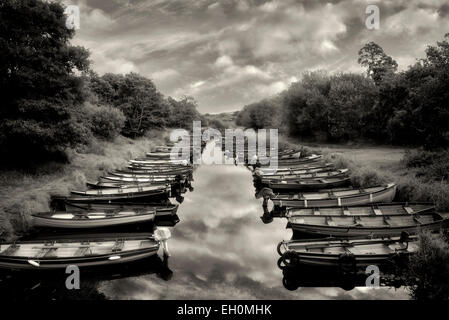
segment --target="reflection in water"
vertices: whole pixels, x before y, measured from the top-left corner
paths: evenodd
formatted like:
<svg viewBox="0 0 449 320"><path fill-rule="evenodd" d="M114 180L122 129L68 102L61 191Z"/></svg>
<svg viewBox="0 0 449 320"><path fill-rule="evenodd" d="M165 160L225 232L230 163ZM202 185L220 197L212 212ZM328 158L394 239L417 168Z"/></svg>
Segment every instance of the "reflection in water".
<svg viewBox="0 0 449 320"><path fill-rule="evenodd" d="M359 287L363 282L357 281L352 285L341 284L334 279L326 284L326 273L316 273L313 278L302 270L292 269L286 272L277 267L278 254L275 249L280 240L292 238L292 231L285 228L286 220L276 218L271 224L263 224L260 220L260 200L255 199L251 172L243 166L224 165L202 166L194 172L194 183L195 191L184 194L184 203L179 207L178 216L172 220L159 219L155 221L157 225L169 227L173 236L169 241L171 257L167 260L157 256L134 263L119 265L93 270L81 270L81 290L66 290L65 285L66 274L63 269L60 274L36 273L17 276L12 274L0 275L0 291L2 298L17 299L220 299L408 299L406 290L387 287L378 289ZM352 289L353 285L357 287L349 291L340 288Z"/></svg>
<svg viewBox="0 0 449 320"><path fill-rule="evenodd" d="M150 278L160 279L163 281L169 281L172 277L173 273L169 266L167 257L161 258L156 255L133 263L112 265L111 266L80 269L80 277L81 281L79 290L70 290L66 289L65 281L68 276L63 270L15 272L0 273L0 299L13 300L62 300L66 299L83 300L101 300L107 297L97 290L102 281L112 281L116 279L136 278L144 276Z"/></svg>
<svg viewBox="0 0 449 320"><path fill-rule="evenodd" d="M401 289L397 290L385 287L377 289L357 287L350 291L342 290L337 284L329 288L310 283L310 287L303 286L294 292L285 289L283 282L284 275L277 265L278 256L276 246L280 240L292 238L292 231L285 228L286 224L285 220L277 219L266 225L260 222L260 200L255 199L251 172L243 166L219 165L208 166L202 165L194 172L195 192L185 194L184 204L177 210L181 220L172 231L170 242L170 267L173 271L173 277L168 283L158 278L145 276L107 281L103 281L98 290L108 298L117 299L349 299L368 299L372 298L393 299L408 299L407 291Z"/></svg>

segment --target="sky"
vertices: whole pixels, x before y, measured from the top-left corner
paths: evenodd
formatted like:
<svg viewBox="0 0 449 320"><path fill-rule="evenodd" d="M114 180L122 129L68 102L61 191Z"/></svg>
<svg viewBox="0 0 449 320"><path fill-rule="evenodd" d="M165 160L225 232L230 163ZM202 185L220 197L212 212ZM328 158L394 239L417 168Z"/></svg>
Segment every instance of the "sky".
<svg viewBox="0 0 449 320"><path fill-rule="evenodd" d="M277 94L299 79L304 72L321 69L333 73L342 71L364 72L357 62L357 53L365 43L373 41L382 46L387 54L393 57L403 70L424 56L426 47L442 39L445 33L449 32L449 2L445 0L296 0L65 0L61 1L67 5L78 5L80 9L80 28L71 42L76 45L82 45L91 51L92 70L101 75L108 72L125 74L131 72L136 72L152 79L163 94L177 98L192 96L198 101L200 113L215 113L239 110L245 105ZM378 5L380 12L380 29L369 31L365 24L367 5Z"/></svg>

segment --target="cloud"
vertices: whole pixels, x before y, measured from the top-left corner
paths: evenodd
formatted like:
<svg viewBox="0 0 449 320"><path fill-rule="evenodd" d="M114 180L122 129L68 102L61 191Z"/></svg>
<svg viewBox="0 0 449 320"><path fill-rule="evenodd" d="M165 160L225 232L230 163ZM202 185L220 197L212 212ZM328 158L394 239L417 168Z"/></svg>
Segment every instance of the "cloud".
<svg viewBox="0 0 449 320"><path fill-rule="evenodd" d="M422 1L418 0L377 1L355 0L321 0L313 1L277 0L245 1L229 0L225 1L207 0L113 0L109 1L89 0L72 0L69 4L78 4L81 10L81 29L77 32L73 43L85 46L91 51L94 69L99 73L137 71L153 79L164 94L175 96L187 94L195 96L201 112L216 112L240 109L244 105L277 93L288 85L291 77L299 77L304 71L322 68L332 72L347 71L362 72L357 60L358 50L367 42L374 41L380 44L388 54L397 60L401 69L423 56L426 46L440 40L449 29L447 0ZM366 8L371 3L380 7L380 30L369 30L365 28Z"/></svg>

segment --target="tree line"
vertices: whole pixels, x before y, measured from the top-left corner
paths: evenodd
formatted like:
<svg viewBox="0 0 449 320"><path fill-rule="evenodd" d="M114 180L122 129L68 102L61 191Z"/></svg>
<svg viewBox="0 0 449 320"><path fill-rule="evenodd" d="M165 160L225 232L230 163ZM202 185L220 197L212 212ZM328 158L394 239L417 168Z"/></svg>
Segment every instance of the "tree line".
<svg viewBox="0 0 449 320"><path fill-rule="evenodd" d="M1 163L15 164L64 159L66 149L91 143L93 139L113 139L120 134L132 138L144 136L148 130L167 127L190 128L193 120L201 119L195 100L189 96L178 100L171 97L165 97L156 87L153 81L136 73L123 75L110 73L99 76L90 69L89 50L82 47L69 44L76 32L67 28L65 22L64 8L58 3L39 0L5 0L0 3L0 89L2 100L0 111L2 119L0 126L0 137Z"/></svg>
<svg viewBox="0 0 449 320"><path fill-rule="evenodd" d="M329 74L324 71L307 72L303 74L301 80L291 84L289 88L276 96L245 106L238 115L236 121L238 125L256 128L279 128L281 132L295 137L334 142L358 140L362 139L380 143L421 146L430 149L449 146L449 34L448 32L443 40L427 48L425 52L425 58L421 59L404 71L398 72L396 61L385 53L379 45L373 42L366 44L359 52L358 62L366 69L366 74L347 73Z"/></svg>

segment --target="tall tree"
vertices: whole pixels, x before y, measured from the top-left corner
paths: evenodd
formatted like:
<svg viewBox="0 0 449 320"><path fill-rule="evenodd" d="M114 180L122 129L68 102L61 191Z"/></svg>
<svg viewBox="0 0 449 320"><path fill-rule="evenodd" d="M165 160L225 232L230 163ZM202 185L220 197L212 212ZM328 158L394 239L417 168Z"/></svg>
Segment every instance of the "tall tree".
<svg viewBox="0 0 449 320"><path fill-rule="evenodd" d="M80 124L73 118L77 107L83 102L82 79L77 73L88 70L88 52L84 48L71 46L68 41L74 36L74 31L67 28L65 22L64 8L59 4L40 0L2 0L0 4L0 92L2 99L0 133L0 151L8 155L8 159L23 158L24 153L48 154L83 141L86 133Z"/></svg>
<svg viewBox="0 0 449 320"><path fill-rule="evenodd" d="M372 78L377 85L379 85L385 76L396 72L398 66L396 62L392 57L388 56L380 46L374 42L369 42L360 49L359 54L358 63L367 68L367 72L368 76Z"/></svg>

